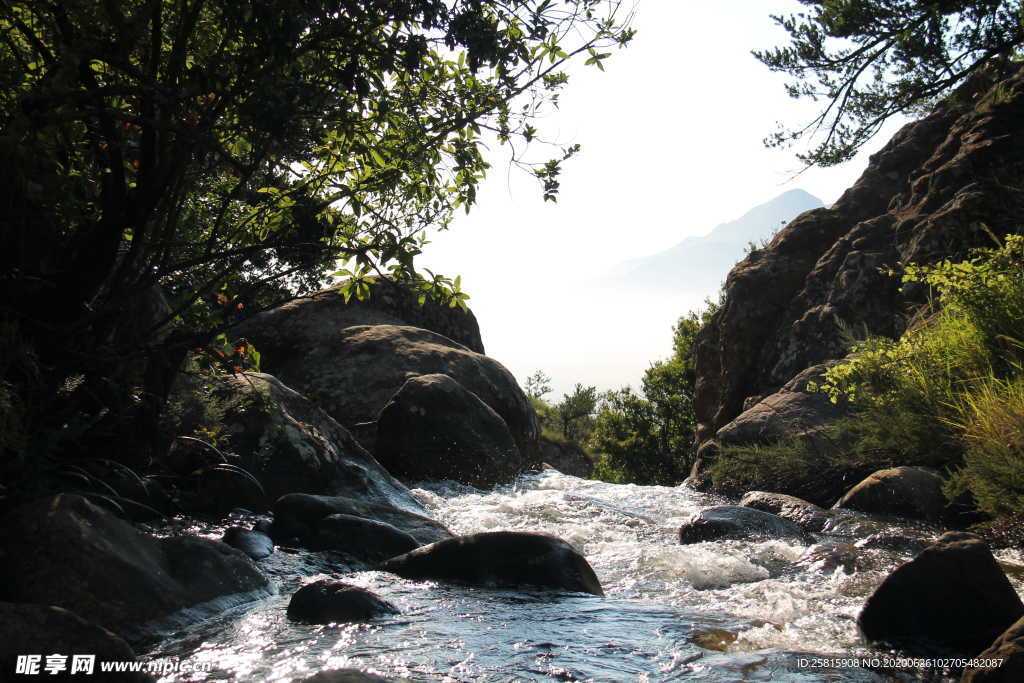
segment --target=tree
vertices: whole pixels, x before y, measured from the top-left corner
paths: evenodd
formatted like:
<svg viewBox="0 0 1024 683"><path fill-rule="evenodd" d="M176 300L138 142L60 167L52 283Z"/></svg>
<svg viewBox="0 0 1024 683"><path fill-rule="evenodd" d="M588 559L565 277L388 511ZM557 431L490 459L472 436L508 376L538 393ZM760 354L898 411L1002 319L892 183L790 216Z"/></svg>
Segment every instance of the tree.
<svg viewBox="0 0 1024 683"><path fill-rule="evenodd" d="M935 102L972 77L991 79L1005 72L1009 60L1019 57L1024 40L1024 4L1019 0L945 0L937 3L914 0L800 0L811 11L786 17L772 17L789 35L789 46L752 53L773 71L784 72L795 78L786 88L793 98L823 99L826 103L819 115L803 128L792 130L782 129L766 142L771 146L792 144L808 136L821 140L798 158L810 165L835 165L851 158L894 114L916 115L927 112Z"/></svg>
<svg viewBox="0 0 1024 683"><path fill-rule="evenodd" d="M572 394L563 394L563 399L555 408L561 425L563 438L570 440L576 440L580 434L580 422L585 420L592 415L597 405L597 389L593 386L585 387L581 384L577 383Z"/></svg>
<svg viewBox="0 0 1024 683"><path fill-rule="evenodd" d="M458 304L458 281L421 276L414 267L424 226L446 226L456 208L470 208L486 170L484 133L491 133L521 156L521 146L539 136L532 121L567 81L562 67L576 55L601 68L610 46L626 44L633 35L618 0L304 0L292 3L224 0L0 0L0 179L7 193L0 219L6 245L0 256L0 321L6 333L28 349L23 364L1 363L0 385L46 442L22 450L53 450L55 434L65 450L82 451L88 444L61 426L75 424L106 439L138 428L144 440L184 354L246 315L327 283L339 257L352 261L346 294L364 295L370 278L383 274ZM557 193L559 163L577 151L575 145L533 169L549 200ZM233 345L222 339L218 353L231 358Z"/></svg>
<svg viewBox="0 0 1024 683"><path fill-rule="evenodd" d="M550 384L551 378L541 370L537 370L534 374L527 378L526 383L526 393L529 398L539 400L543 400L543 396L552 391Z"/></svg>

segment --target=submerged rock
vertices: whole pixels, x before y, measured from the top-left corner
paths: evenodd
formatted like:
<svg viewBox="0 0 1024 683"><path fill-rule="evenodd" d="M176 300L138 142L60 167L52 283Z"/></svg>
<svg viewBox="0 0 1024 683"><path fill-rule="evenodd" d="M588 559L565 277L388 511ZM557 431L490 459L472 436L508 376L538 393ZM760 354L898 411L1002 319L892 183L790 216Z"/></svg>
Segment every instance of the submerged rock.
<svg viewBox="0 0 1024 683"><path fill-rule="evenodd" d="M794 496L784 494L759 491L750 491L743 496L739 503L740 507L745 507L773 514L793 522L808 532L820 532L829 521L831 517L829 512L814 504Z"/></svg>
<svg viewBox="0 0 1024 683"><path fill-rule="evenodd" d="M420 548L382 563L378 568L412 580L432 580L490 587L536 586L542 588L591 593L600 596L605 595L596 576L586 559L568 543L548 534L528 532L501 531L480 533L452 538Z"/></svg>
<svg viewBox="0 0 1024 683"><path fill-rule="evenodd" d="M323 579L303 586L292 596L287 609L287 616L293 620L319 624L364 621L399 612L393 605L381 599L371 592L361 588L330 579Z"/></svg>
<svg viewBox="0 0 1024 683"><path fill-rule="evenodd" d="M301 683L401 683L409 680L404 678L400 679L385 678L377 675L364 672L357 669L334 669L336 670L323 671L302 680Z"/></svg>
<svg viewBox="0 0 1024 683"><path fill-rule="evenodd" d="M723 539L744 539L754 537L783 538L797 538L803 535L802 529L794 523L772 514L751 508L734 505L722 505L701 510L680 527L679 536L681 545Z"/></svg>
<svg viewBox="0 0 1024 683"><path fill-rule="evenodd" d="M272 526L272 538L283 544L296 537L300 542L315 543L321 521L331 515L343 514L387 524L412 537L418 544L423 545L452 537L451 532L440 523L428 517L389 506L366 502L342 496L321 496L305 494L290 494L282 497L274 504L274 522Z"/></svg>
<svg viewBox="0 0 1024 683"><path fill-rule="evenodd" d="M360 560L374 562L390 558L405 553L422 545L412 536L385 522L344 514L333 514L325 517L316 524L313 539L309 544L312 550L331 550L340 551Z"/></svg>
<svg viewBox="0 0 1024 683"><path fill-rule="evenodd" d="M504 420L483 401L449 376L442 374L428 374L409 379L382 409L377 421L376 456L385 468L398 477L415 480L449 479L482 488L489 488L513 478L525 469L525 463Z"/></svg>
<svg viewBox="0 0 1024 683"><path fill-rule="evenodd" d="M254 560L262 559L274 553L274 543L267 534L258 531L245 529L240 527L230 527L225 532L222 541L227 544L240 550Z"/></svg>
<svg viewBox="0 0 1024 683"><path fill-rule="evenodd" d="M839 542L822 542L809 547L797 561L797 565L828 574L834 573L836 569L841 568L845 574L855 573L863 563L860 550L852 544Z"/></svg>
<svg viewBox="0 0 1024 683"><path fill-rule="evenodd" d="M930 653L935 647L970 657L985 649L1004 631L1024 614L1024 605L985 544L977 535L960 532L948 532L913 559L892 572L867 600L856 622L867 640L895 645L912 652Z"/></svg>
<svg viewBox="0 0 1024 683"><path fill-rule="evenodd" d="M836 502L832 509L850 509L868 513L883 514L935 521L941 518L946 508L946 500L942 490L944 481L940 475L926 468L903 466L876 471L851 489Z"/></svg>
<svg viewBox="0 0 1024 683"><path fill-rule="evenodd" d="M995 640L990 647L974 657L979 665L964 670L962 678L963 683L1016 683L1024 680L1024 617L1016 622Z"/></svg>
<svg viewBox="0 0 1024 683"><path fill-rule="evenodd" d="M0 599L60 606L131 641L171 623L178 625L209 616L214 611L269 593L267 580L245 554L225 544L196 537L180 536L158 539L145 534L79 495L63 494L24 505L0 520Z"/></svg>

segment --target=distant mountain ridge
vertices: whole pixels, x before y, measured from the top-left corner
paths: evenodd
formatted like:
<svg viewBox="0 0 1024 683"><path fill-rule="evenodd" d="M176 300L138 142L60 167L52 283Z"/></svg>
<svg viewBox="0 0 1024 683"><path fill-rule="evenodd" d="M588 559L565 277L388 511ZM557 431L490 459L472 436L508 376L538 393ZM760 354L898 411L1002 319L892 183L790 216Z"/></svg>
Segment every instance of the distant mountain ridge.
<svg viewBox="0 0 1024 683"><path fill-rule="evenodd" d="M685 290L715 288L722 282L729 271L744 255L745 249L750 242L758 243L773 234L791 220L805 211L825 206L820 199L801 189L795 189L786 192L769 201L754 207L738 219L720 224L706 235L686 238L675 246L653 255L623 262L604 281L618 285L665 289Z"/></svg>

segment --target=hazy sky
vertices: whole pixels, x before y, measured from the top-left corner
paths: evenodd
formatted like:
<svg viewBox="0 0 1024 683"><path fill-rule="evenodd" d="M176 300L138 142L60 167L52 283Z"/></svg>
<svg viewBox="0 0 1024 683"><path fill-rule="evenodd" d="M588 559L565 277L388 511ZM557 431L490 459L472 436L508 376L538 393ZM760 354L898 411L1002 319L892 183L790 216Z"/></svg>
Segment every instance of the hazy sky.
<svg viewBox="0 0 1024 683"><path fill-rule="evenodd" d="M669 354L672 322L716 291L682 291L668 295L594 288L589 282L621 261L661 251L692 235L702 234L789 189L802 188L830 204L857 179L867 162L866 154L838 168L808 171L794 179L792 174L800 168L791 151L765 149L761 140L776 130L776 122L804 123L816 112L814 104L790 99L783 90L784 77L772 74L749 54L751 49L782 45L785 35L768 16L802 9L795 0L639 0L636 17L637 36L629 47L612 55L603 74L592 67L576 69L561 99L560 112L540 122L541 131L563 143L581 143L584 151L564 165L559 203L543 203L537 182L515 169L509 172L498 147L477 205L468 216L461 213L447 232L435 234L418 265L461 277L480 325L487 352L508 367L522 383L534 370L542 369L553 378L555 400L578 382L607 389L631 383L635 388L650 362ZM873 153L898 127L891 126L870 145Z"/></svg>

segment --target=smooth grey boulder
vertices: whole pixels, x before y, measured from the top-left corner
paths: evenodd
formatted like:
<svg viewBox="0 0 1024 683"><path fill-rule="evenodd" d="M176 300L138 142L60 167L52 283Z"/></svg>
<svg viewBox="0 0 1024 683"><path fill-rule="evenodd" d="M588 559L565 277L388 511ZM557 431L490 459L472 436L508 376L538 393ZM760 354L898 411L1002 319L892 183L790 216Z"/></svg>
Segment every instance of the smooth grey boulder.
<svg viewBox="0 0 1024 683"><path fill-rule="evenodd" d="M734 505L721 505L702 510L681 526L679 533L680 544L687 544L724 539L741 539L762 537L771 538L800 538L804 532L797 524L772 514L751 508Z"/></svg>
<svg viewBox="0 0 1024 683"><path fill-rule="evenodd" d="M858 625L868 642L884 643L922 654L938 651L948 651L971 658L986 648L1009 627L1024 615L1024 605L984 542L977 535L961 532L948 532L910 561L895 569L867 600L857 619Z"/></svg>
<svg viewBox="0 0 1024 683"><path fill-rule="evenodd" d="M229 527L225 531L222 541L227 544L240 550L252 559L257 560L267 557L274 552L274 543L267 534L258 531L250 530L239 527Z"/></svg>
<svg viewBox="0 0 1024 683"><path fill-rule="evenodd" d="M320 523L329 516L340 514L385 523L410 536L421 546L451 537L452 533L440 523L426 516L389 506L366 502L341 496L321 496L306 494L288 494L280 498L274 505L274 521L271 528L271 537L282 544L292 539L315 543Z"/></svg>
<svg viewBox="0 0 1024 683"><path fill-rule="evenodd" d="M325 517L316 524L313 538L309 544L312 550L331 550L340 551L360 560L371 562L384 560L407 552L423 545L410 535L387 523L346 514L333 514Z"/></svg>
<svg viewBox="0 0 1024 683"><path fill-rule="evenodd" d="M456 537L417 549L382 563L378 568L412 580L431 580L488 587L515 587L526 586L589 593L600 596L604 594L596 575L586 559L568 543L551 535L531 532L497 531Z"/></svg>
<svg viewBox="0 0 1024 683"><path fill-rule="evenodd" d="M925 468L903 466L876 471L852 488L834 504L833 509L850 509L862 512L906 517L934 521L941 519L947 507L947 502L942 490L944 481L936 472Z"/></svg>
<svg viewBox="0 0 1024 683"><path fill-rule="evenodd" d="M327 579L323 579L303 586L292 596L287 609L289 619L302 622L319 624L364 621L400 612L394 606L378 597L370 591L338 581Z"/></svg>
<svg viewBox="0 0 1024 683"><path fill-rule="evenodd" d="M448 479L485 489L512 479L526 469L526 465L504 420L484 402L449 376L442 374L430 374L409 379L382 409L377 421L376 454L379 461L390 473L407 480L435 480Z"/></svg>
<svg viewBox="0 0 1024 683"><path fill-rule="evenodd" d="M796 523L805 531L812 532L820 532L829 521L831 517L829 512L814 504L797 497L784 494L759 491L750 491L745 494L739 502L740 506L767 512Z"/></svg>
<svg viewBox="0 0 1024 683"><path fill-rule="evenodd" d="M68 670L64 676L47 674L44 669L45 659L41 662L39 678L46 680L97 680L102 662L136 661L136 654L124 640L106 629L83 619L73 612L52 605L0 602L0 680L32 680L31 675L14 676L18 655L35 654L44 656L54 653L68 655L67 664L70 670L72 662L70 656L74 654L96 655L92 677L82 671L72 675ZM141 683L156 680L143 672L123 673L105 672L103 680L109 680Z"/></svg>
<svg viewBox="0 0 1024 683"><path fill-rule="evenodd" d="M244 553L221 542L186 535L155 539L76 494L62 494L23 505L0 520L0 600L60 606L130 641L147 636L171 625L178 626L207 617L219 610L269 594L268 581Z"/></svg>

